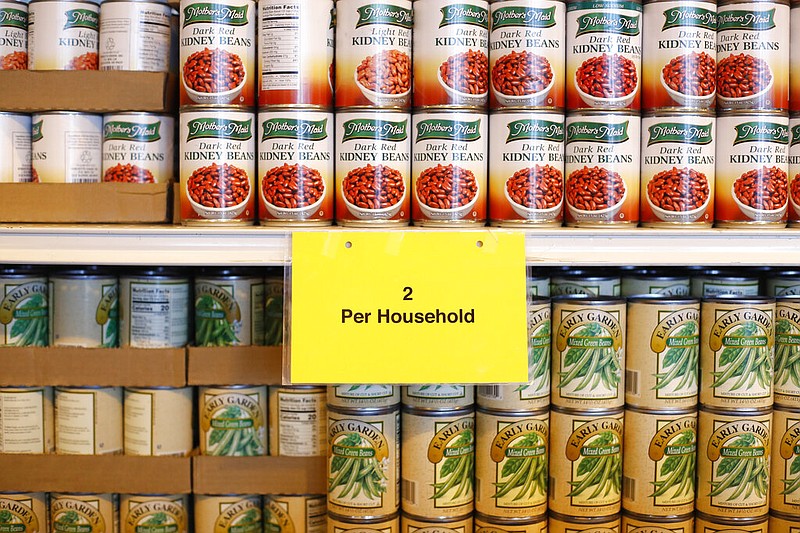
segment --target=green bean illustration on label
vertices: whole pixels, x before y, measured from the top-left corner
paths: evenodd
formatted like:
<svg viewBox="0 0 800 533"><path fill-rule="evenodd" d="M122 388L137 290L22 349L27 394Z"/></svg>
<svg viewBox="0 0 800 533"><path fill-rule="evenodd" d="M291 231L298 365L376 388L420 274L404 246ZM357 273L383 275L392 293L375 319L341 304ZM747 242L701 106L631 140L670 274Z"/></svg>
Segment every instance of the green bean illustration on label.
<svg viewBox="0 0 800 533"><path fill-rule="evenodd" d="M0 273L0 287L2 291L0 303L0 329L4 334L0 341L0 345L11 346L47 346L49 338L49 324L48 313L47 284L45 278L28 280L22 279L3 279Z"/></svg>

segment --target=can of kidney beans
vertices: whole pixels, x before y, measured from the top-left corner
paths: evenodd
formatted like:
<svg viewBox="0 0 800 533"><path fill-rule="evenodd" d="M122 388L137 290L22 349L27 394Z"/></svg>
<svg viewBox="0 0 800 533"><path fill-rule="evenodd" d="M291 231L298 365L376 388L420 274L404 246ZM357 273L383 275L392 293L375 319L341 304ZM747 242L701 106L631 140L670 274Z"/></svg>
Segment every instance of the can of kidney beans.
<svg viewBox="0 0 800 533"><path fill-rule="evenodd" d="M643 226L660 226L683 227L711 226L714 220L715 146L715 118L713 114L699 112L693 115L671 112L662 112L648 115L642 119L640 218Z"/></svg>
<svg viewBox="0 0 800 533"><path fill-rule="evenodd" d="M10 0L3 0L0 4L0 31L4 35L0 40L0 70L24 70L28 68L28 7L26 3Z"/></svg>
<svg viewBox="0 0 800 533"><path fill-rule="evenodd" d="M170 65L171 23L172 9L166 2L141 0L104 0L100 8L100 41L99 66L100 70L114 70L168 72Z"/></svg>
<svg viewBox="0 0 800 533"><path fill-rule="evenodd" d="M308 106L330 108L333 102L333 90L332 79L334 51L334 0L319 0L312 2L300 0L263 0L258 3L258 101L260 106L290 105L296 108Z"/></svg>
<svg viewBox="0 0 800 533"><path fill-rule="evenodd" d="M184 225L210 225L214 224L251 225L255 217L255 195L252 190L255 185L256 164L255 159L255 117L253 113L233 108L200 108L181 111L180 116L179 140L180 146L180 196L181 218Z"/></svg>
<svg viewBox="0 0 800 533"><path fill-rule="evenodd" d="M566 43L567 55L566 76L567 110L575 110L585 108L640 110L640 86L642 50L642 4L634 0L615 0L599 2L588 0L567 3Z"/></svg>
<svg viewBox="0 0 800 533"><path fill-rule="evenodd" d="M640 144L641 117L627 112L590 111L568 115L566 122L565 168L566 224L572 226L598 226L628 224L636 224L639 219Z"/></svg>
<svg viewBox="0 0 800 533"><path fill-rule="evenodd" d="M364 226L392 226L407 225L411 217L410 183L411 165L410 114L403 112L368 110L339 111L336 115L336 183L335 187L336 205L336 221L341 225Z"/></svg>
<svg viewBox="0 0 800 533"><path fill-rule="evenodd" d="M790 408L800 408L800 298L796 295L789 296L777 296L776 303L775 359L773 364L774 376L774 392L775 404Z"/></svg>
<svg viewBox="0 0 800 533"><path fill-rule="evenodd" d="M746 109L787 110L789 97L790 9L789 0L724 0L718 6L717 45L717 105L719 109Z"/></svg>
<svg viewBox="0 0 800 533"><path fill-rule="evenodd" d="M474 515L474 533L548 533L548 519L547 515L543 515L527 518L521 520L513 519L505 519L497 517L484 515L476 512Z"/></svg>
<svg viewBox="0 0 800 533"><path fill-rule="evenodd" d="M552 0L509 0L491 3L491 18L489 46L489 60L491 85L490 104L491 109L527 106L563 109L565 89L565 3Z"/></svg>
<svg viewBox="0 0 800 533"><path fill-rule="evenodd" d="M413 20L412 0L392 0L388 2L375 3L370 0L337 0L336 5L336 28L335 103L337 108L360 106L407 109L410 105L412 73L411 66L411 44Z"/></svg>
<svg viewBox="0 0 800 533"><path fill-rule="evenodd" d="M220 0L214 3L196 0L183 1L180 7L180 65L181 71L180 102L181 106L212 105L234 105L250 107L255 106L255 77L256 25L257 14L255 4L252 0Z"/></svg>
<svg viewBox="0 0 800 533"><path fill-rule="evenodd" d="M0 112L0 183L16 183L32 181L31 170L31 116L24 114ZM0 17L4 8L0 7Z"/></svg>
<svg viewBox="0 0 800 533"><path fill-rule="evenodd" d="M278 109L261 111L258 116L259 220L263 223L275 225L327 225L332 223L334 215L334 134L334 116L330 112L307 110Z"/></svg>
<svg viewBox="0 0 800 533"><path fill-rule="evenodd" d="M666 0L646 3L643 8L644 30L647 37L643 42L642 79L642 109L647 110L670 108L688 108L696 110L714 109L716 90L716 40L717 25L716 2L708 0Z"/></svg>
<svg viewBox="0 0 800 533"><path fill-rule="evenodd" d="M169 115L158 115L147 113L128 112L124 113L106 114L103 118L103 181L108 182L143 183L166 183L174 180L174 118ZM122 2L111 2L115 4Z"/></svg>
<svg viewBox="0 0 800 533"><path fill-rule="evenodd" d="M53 111L32 114L31 147L32 181L47 183L89 183L101 181L102 154L102 115L71 112Z"/></svg>
<svg viewBox="0 0 800 533"><path fill-rule="evenodd" d="M485 0L473 0L467 3L450 0L415 0L414 5L414 76L413 99L415 107L484 107L488 104L489 88L489 3Z"/></svg>
<svg viewBox="0 0 800 533"><path fill-rule="evenodd" d="M774 226L779 227L785 226L787 219L788 193L788 151L789 139L788 116L779 112L753 112L739 111L735 113L721 113L717 119L717 143L715 199L716 225L720 227Z"/></svg>
<svg viewBox="0 0 800 533"><path fill-rule="evenodd" d="M99 6L96 2L77 0L31 0L28 9L28 68L32 70L98 70L99 35Z"/></svg>
<svg viewBox="0 0 800 533"><path fill-rule="evenodd" d="M542 111L524 111L514 110L507 112L496 112L490 116L490 130L494 132L489 142L490 163L489 168L489 216L493 225L504 226L525 226L529 225L560 226L563 220L564 124L564 114Z"/></svg>
<svg viewBox="0 0 800 533"><path fill-rule="evenodd" d="M417 226L446 226L470 224L484 224L486 219L488 159L487 155L488 139L488 115L464 111L427 111L416 113L413 117L413 160L412 169L414 194L412 219Z"/></svg>
<svg viewBox="0 0 800 533"><path fill-rule="evenodd" d="M790 133L790 141L788 163L789 173L788 177L789 185L789 195L788 222L789 227L800 227L800 115L790 117L789 125ZM800 79L796 82L800 85Z"/></svg>

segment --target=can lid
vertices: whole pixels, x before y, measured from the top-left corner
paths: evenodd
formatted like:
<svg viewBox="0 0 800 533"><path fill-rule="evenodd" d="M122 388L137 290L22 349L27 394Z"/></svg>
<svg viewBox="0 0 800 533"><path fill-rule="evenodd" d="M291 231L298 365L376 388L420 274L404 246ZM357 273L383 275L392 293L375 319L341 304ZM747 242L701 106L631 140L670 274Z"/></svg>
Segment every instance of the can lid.
<svg viewBox="0 0 800 533"><path fill-rule="evenodd" d="M717 118L734 118L741 117L745 118L756 117L764 117L765 119L784 118L788 118L789 115L787 111L784 111L772 109L717 109Z"/></svg>
<svg viewBox="0 0 800 533"><path fill-rule="evenodd" d="M539 416L548 414L550 409L549 407L545 407L537 409L527 410L522 409L518 410L503 410L486 408L479 405L476 410L476 413L500 417L523 418Z"/></svg>
<svg viewBox="0 0 800 533"><path fill-rule="evenodd" d="M263 270L253 267L201 267L197 273L196 278L209 277L242 278L263 277Z"/></svg>
<svg viewBox="0 0 800 533"><path fill-rule="evenodd" d="M489 111L490 116L509 114L524 113L528 115L549 115L557 120L564 121L565 109L561 108L541 106L505 106L500 108L493 108Z"/></svg>
<svg viewBox="0 0 800 533"><path fill-rule="evenodd" d="M716 117L716 112L706 109L699 109L683 107L669 107L665 108L649 109L642 112L642 118L674 117L683 118L689 120L695 117L703 119L712 119ZM672 0L654 0L654 2L671 1ZM651 4L652 2L646 2L645 5ZM713 0L707 2L713 4Z"/></svg>
<svg viewBox="0 0 800 533"><path fill-rule="evenodd" d="M369 517L348 517L336 514L328 510L328 518L336 521L342 523L356 525L354 526L363 525L378 524L380 523L393 521L399 518L400 513L396 512L389 515Z"/></svg>
<svg viewBox="0 0 800 533"><path fill-rule="evenodd" d="M580 302L588 305L601 304L610 304L625 303L625 297L602 295L604 296L598 296L583 294L569 294L565 295L559 295L551 297L551 299L554 303L567 302Z"/></svg>
<svg viewBox="0 0 800 533"><path fill-rule="evenodd" d="M188 280L189 276L188 272L179 268L171 267L156 266L154 267L144 267L127 269L119 274L121 278L128 278L144 276L152 278L160 278L171 279L180 278Z"/></svg>
<svg viewBox="0 0 800 533"><path fill-rule="evenodd" d="M635 303L659 305L660 304L699 304L701 299L689 296L676 296L661 294L638 294L636 295L628 296L627 299L628 303Z"/></svg>
<svg viewBox="0 0 800 533"><path fill-rule="evenodd" d="M46 271L41 267L36 267L29 265L5 265L0 267L0 277L15 277L38 276L44 276Z"/></svg>
<svg viewBox="0 0 800 533"><path fill-rule="evenodd" d="M414 115L433 113L449 113L466 112L474 114L487 114L488 110L487 106L452 105L442 106L444 105L439 105L435 106L414 106L413 111Z"/></svg>
<svg viewBox="0 0 800 533"><path fill-rule="evenodd" d="M427 523L445 528L451 524L454 526L461 522L467 521L471 521L473 517L473 513L455 517L445 517L437 518L423 517L406 512L402 512L401 515L403 519L413 520L419 522ZM410 528L414 530L418 528Z"/></svg>
<svg viewBox="0 0 800 533"><path fill-rule="evenodd" d="M473 405L453 408L441 409L437 408L425 409L414 407L403 404L402 407L402 412L405 414L410 414L429 418L450 417L474 414L475 410Z"/></svg>
<svg viewBox="0 0 800 533"><path fill-rule="evenodd" d="M50 278L81 279L116 278L116 270L110 267L100 266L78 266L67 269L59 270L50 274Z"/></svg>
<svg viewBox="0 0 800 533"><path fill-rule="evenodd" d="M749 304L764 304L775 303L776 299L775 297L765 296L743 296L731 294L724 294L711 297L706 297L702 299L702 303L726 303Z"/></svg>
<svg viewBox="0 0 800 533"><path fill-rule="evenodd" d="M640 413L646 415L657 415L674 416L697 415L698 410L696 405L692 407L684 408L651 409L637 407L629 405L626 405L625 409L626 413L629 411Z"/></svg>
<svg viewBox="0 0 800 533"><path fill-rule="evenodd" d="M616 408L580 409L561 407L552 404L550 408L551 413L554 412L571 416L615 416L624 414L624 408L622 407Z"/></svg>
<svg viewBox="0 0 800 533"><path fill-rule="evenodd" d="M327 411L351 416L380 416L400 412L400 406L399 402L385 407L342 407L337 405L327 404Z"/></svg>

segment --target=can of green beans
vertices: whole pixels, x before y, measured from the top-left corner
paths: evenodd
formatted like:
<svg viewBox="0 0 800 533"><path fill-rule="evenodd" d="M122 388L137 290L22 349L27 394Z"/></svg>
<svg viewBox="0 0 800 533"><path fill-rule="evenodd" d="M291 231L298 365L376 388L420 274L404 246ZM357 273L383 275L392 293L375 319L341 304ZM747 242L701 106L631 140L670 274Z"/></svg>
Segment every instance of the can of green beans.
<svg viewBox="0 0 800 533"><path fill-rule="evenodd" d="M122 454L124 449L123 438L123 389L119 387L56 387L54 404L55 420L55 443L56 453L60 455L93 455Z"/></svg>
<svg viewBox="0 0 800 533"><path fill-rule="evenodd" d="M417 517L403 513L401 516L401 533L474 533L474 526L473 517L471 513L464 517L455 519L441 520L433 520Z"/></svg>
<svg viewBox="0 0 800 533"><path fill-rule="evenodd" d="M644 515L623 511L622 518L622 533L695 533L695 526L694 513L681 516L661 517Z"/></svg>
<svg viewBox="0 0 800 533"><path fill-rule="evenodd" d="M748 409L769 408L773 402L773 377L772 366L774 354L776 304L773 297L719 297L703 299L701 310L700 387L700 403L706 406L725 409L744 408Z"/></svg>
<svg viewBox="0 0 800 533"><path fill-rule="evenodd" d="M542 276L534 274L533 269L528 266L528 273L526 282L527 286L527 293L529 297L533 297L537 296L542 297L550 297L550 276Z"/></svg>
<svg viewBox="0 0 800 533"><path fill-rule="evenodd" d="M553 407L550 413L550 464L549 507L550 511L573 517L586 517L609 516L619 512L621 508L623 425L624 413L621 408L590 413Z"/></svg>
<svg viewBox="0 0 800 533"><path fill-rule="evenodd" d="M794 270L787 270L770 274L765 280L765 289L764 294L768 296L773 296L777 297L782 296L800 295L800 271Z"/></svg>
<svg viewBox="0 0 800 533"><path fill-rule="evenodd" d="M698 395L698 373L700 334L700 299L648 294L628 297L627 312L627 358L625 370L625 400L627 405L644 409L678 409L696 406Z"/></svg>
<svg viewBox="0 0 800 533"><path fill-rule="evenodd" d="M101 493L50 493L50 531L59 532L79 531L83 533L119 533L119 494Z"/></svg>
<svg viewBox="0 0 800 533"><path fill-rule="evenodd" d="M194 499L194 533L221 533L226 532L257 533L261 531L263 522L262 511L262 501L260 495L207 495L195 494Z"/></svg>
<svg viewBox="0 0 800 533"><path fill-rule="evenodd" d="M387 517L379 517L371 519L363 519L338 516L329 512L327 533L400 533L400 521L399 514L395 514Z"/></svg>
<svg viewBox="0 0 800 533"><path fill-rule="evenodd" d="M547 533L621 533L621 518L619 513L608 516L594 516L590 517L576 516L569 516L551 511L549 514Z"/></svg>
<svg viewBox="0 0 800 533"><path fill-rule="evenodd" d="M550 287L550 296L556 296L582 294L592 296L620 296L622 281L619 275L601 271L589 270L571 270L570 272L551 276Z"/></svg>
<svg viewBox="0 0 800 533"><path fill-rule="evenodd" d="M269 456L325 456L327 443L327 427L326 388L322 386L269 386Z"/></svg>
<svg viewBox="0 0 800 533"><path fill-rule="evenodd" d="M47 346L49 341L49 326L48 283L47 276L35 270L23 267L0 267L0 346Z"/></svg>
<svg viewBox="0 0 800 533"><path fill-rule="evenodd" d="M452 384L417 384L402 387L401 398L404 406L422 410L436 410L461 409L473 406L475 399L475 389L474 385Z"/></svg>
<svg viewBox="0 0 800 533"><path fill-rule="evenodd" d="M0 492L0 513L4 515L6 524L9 524L8 531L18 533L42 533L49 532L48 496L45 492L33 493L16 493Z"/></svg>
<svg viewBox="0 0 800 533"><path fill-rule="evenodd" d="M695 515L695 532L700 533L780 533L781 529L773 530L771 518L767 514L754 518L735 518L710 515L698 511ZM792 531L787 529L786 532Z"/></svg>
<svg viewBox="0 0 800 533"><path fill-rule="evenodd" d="M283 342L283 330L284 280L283 273L281 269L270 270L265 278L265 286L264 345L269 346L281 346Z"/></svg>
<svg viewBox="0 0 800 533"><path fill-rule="evenodd" d="M772 433L772 410L748 410L742 409L725 411L703 407L699 410L698 429L697 477L696 510L714 517L757 518L766 514L768 510L770 475L770 460Z"/></svg>
<svg viewBox="0 0 800 533"><path fill-rule="evenodd" d="M623 491L622 506L625 511L662 518L685 515L694 511L697 438L697 410L650 411L627 407L625 413L625 430L623 442Z"/></svg>
<svg viewBox="0 0 800 533"><path fill-rule="evenodd" d="M770 490L770 510L800 517L800 410L776 407L773 412L773 434L774 444L772 448Z"/></svg>
<svg viewBox="0 0 800 533"><path fill-rule="evenodd" d="M23 454L43 454L55 452L54 423L54 393L52 387L5 387L0 389L0 454L18 453Z"/></svg>
<svg viewBox="0 0 800 533"><path fill-rule="evenodd" d="M120 311L119 315L120 337L120 345L138 348L160 348L183 347L188 343L189 314L191 286L189 277L178 271L159 267L127 272L120 276Z"/></svg>
<svg viewBox="0 0 800 533"><path fill-rule="evenodd" d="M327 398L328 406L333 408L354 409L366 408L371 409L382 409L394 407L400 405L400 386L380 384L341 384L329 386Z"/></svg>
<svg viewBox="0 0 800 533"><path fill-rule="evenodd" d="M775 404L789 407L800 408L800 295L796 296L781 296L776 298L775 347L774 376L774 398Z"/></svg>
<svg viewBox="0 0 800 533"><path fill-rule="evenodd" d="M479 409L476 413L476 429L477 443L475 455L475 508L479 512L490 517L523 519L544 514L547 508L549 425L549 413L548 409L532 412L499 412Z"/></svg>
<svg viewBox="0 0 800 533"><path fill-rule="evenodd" d="M743 275L742 271L719 269L714 269L707 269L700 274L696 275L691 278L691 296L699 298L707 298L728 295L742 296L746 297L759 295L760 281L758 276L750 275Z"/></svg>
<svg viewBox="0 0 800 533"><path fill-rule="evenodd" d="M176 388L156 387L154 388L125 388L123 406L124 454L146 456L188 456L193 450L193 387Z"/></svg>
<svg viewBox="0 0 800 533"><path fill-rule="evenodd" d="M626 305L624 299L613 297L601 297L580 295L554 297L552 319L553 324L552 353L551 401L554 406L565 408L598 410L622 407L624 403L624 375L622 371L625 367Z"/></svg>
<svg viewBox="0 0 800 533"><path fill-rule="evenodd" d="M264 345L265 288L263 277L252 270L244 269L203 269L195 279L194 287L195 331L195 345L201 346Z"/></svg>
<svg viewBox="0 0 800 533"><path fill-rule="evenodd" d="M543 515L522 519L506 519L487 516L476 512L474 515L474 533L548 533L548 520L547 515Z"/></svg>
<svg viewBox="0 0 800 533"><path fill-rule="evenodd" d="M688 275L678 272L645 268L635 271L622 277L621 288L621 292L623 296L632 296L646 294L660 294L670 296L688 296L690 293L690 279Z"/></svg>
<svg viewBox="0 0 800 533"><path fill-rule="evenodd" d="M77 346L89 348L100 348L117 347L119 342L118 325L118 280L116 275L106 270L96 267L84 267L52 273L49 278L49 297L51 322L50 327L50 344L54 346Z"/></svg>
<svg viewBox="0 0 800 533"><path fill-rule="evenodd" d="M267 454L267 386L234 385L228 386L200 387L198 392L199 408L200 453L204 455L225 456L258 456Z"/></svg>
<svg viewBox="0 0 800 533"><path fill-rule="evenodd" d="M769 514L768 525L768 529L769 533L798 533L800 530L800 524L796 515L778 513L773 511Z"/></svg>
<svg viewBox="0 0 800 533"><path fill-rule="evenodd" d="M184 494L145 495L123 494L120 497L120 522L125 533L142 533L146 531L154 533L189 533L189 521L188 512L189 496Z"/></svg>
<svg viewBox="0 0 800 533"><path fill-rule="evenodd" d="M264 530L273 533L326 533L327 526L326 499L324 495L293 495L272 494L264 496L263 512L264 522Z"/></svg>

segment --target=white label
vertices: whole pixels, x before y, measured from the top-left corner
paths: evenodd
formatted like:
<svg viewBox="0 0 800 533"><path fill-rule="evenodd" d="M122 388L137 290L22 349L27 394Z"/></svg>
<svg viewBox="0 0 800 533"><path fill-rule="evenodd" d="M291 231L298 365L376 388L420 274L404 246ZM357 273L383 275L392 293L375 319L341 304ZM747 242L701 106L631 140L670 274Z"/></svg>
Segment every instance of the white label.
<svg viewBox="0 0 800 533"><path fill-rule="evenodd" d="M156 455L153 446L153 425L154 421L153 406L153 394L126 391L124 402L124 448L126 454L137 455Z"/></svg>
<svg viewBox="0 0 800 533"><path fill-rule="evenodd" d="M100 134L85 132L66 132L64 137L67 175L66 183L88 183L100 181L100 170L101 160L97 147L102 146L102 140Z"/></svg>
<svg viewBox="0 0 800 533"><path fill-rule="evenodd" d="M130 307L128 311L130 315L130 344L134 347L151 347L180 346L186 343L188 336L188 329L189 286L187 282L179 282L174 284L162 283L130 282Z"/></svg>
<svg viewBox="0 0 800 533"><path fill-rule="evenodd" d="M0 453L16 453L39 454L45 453L45 429L43 389L39 389L26 392L0 392Z"/></svg>
<svg viewBox="0 0 800 533"><path fill-rule="evenodd" d="M300 392L278 392L278 399L279 448L281 456L317 456L324 455L326 443L324 425L320 423L320 419L325 401L324 394Z"/></svg>
<svg viewBox="0 0 800 533"><path fill-rule="evenodd" d="M262 80L260 90L297 89L301 86L299 72L301 45L301 22L300 18L301 6L297 3L287 2L279 5L272 5L262 8L260 29L262 37L261 44ZM313 38L322 38L318 35Z"/></svg>
<svg viewBox="0 0 800 533"><path fill-rule="evenodd" d="M109 70L167 71L169 67L170 23L170 12L166 6L154 6L150 4L138 5L134 2L108 3L101 7L100 36L100 70Z"/></svg>
<svg viewBox="0 0 800 533"><path fill-rule="evenodd" d="M58 454L74 454L93 455L95 451L95 394L91 392L65 392L57 389L56 394L56 449Z"/></svg>

